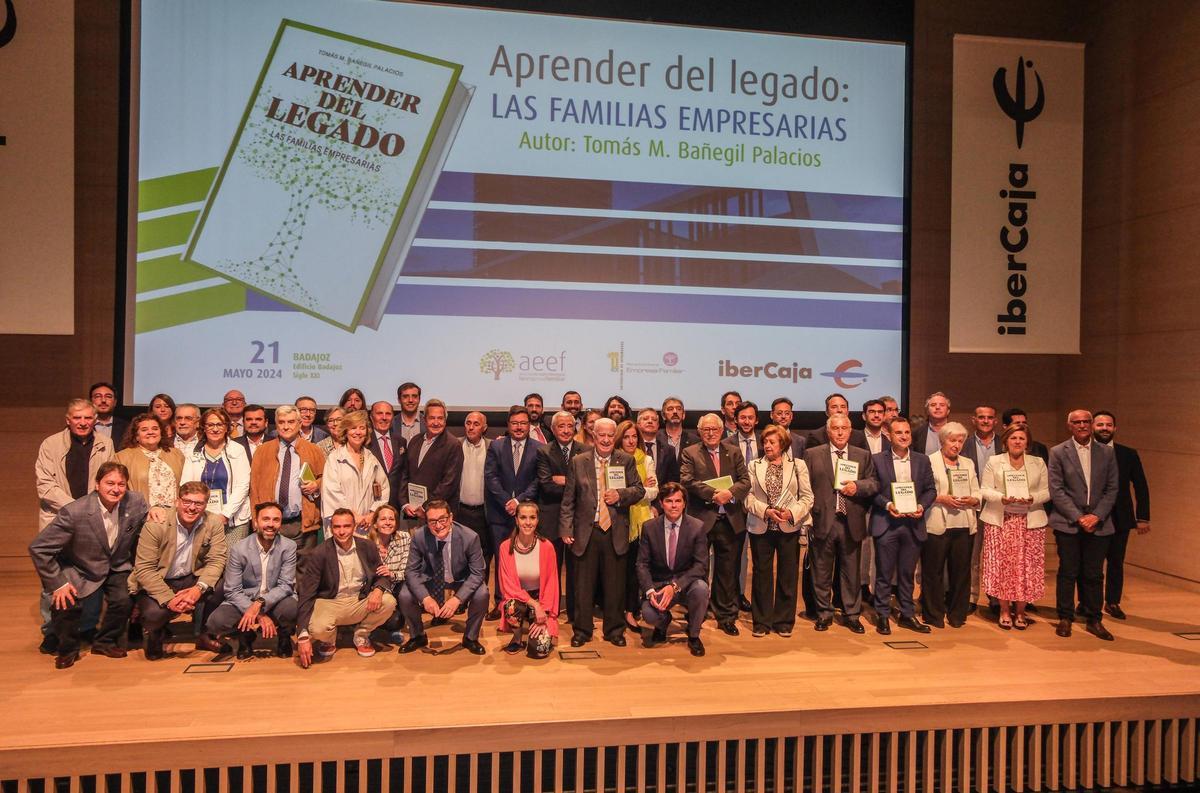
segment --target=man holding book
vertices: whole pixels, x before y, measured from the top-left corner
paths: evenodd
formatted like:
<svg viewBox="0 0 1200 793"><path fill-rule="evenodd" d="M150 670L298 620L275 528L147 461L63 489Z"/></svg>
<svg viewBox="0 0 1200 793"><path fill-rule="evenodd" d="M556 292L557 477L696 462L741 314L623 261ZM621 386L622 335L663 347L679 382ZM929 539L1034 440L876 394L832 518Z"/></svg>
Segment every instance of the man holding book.
<svg viewBox="0 0 1200 793"><path fill-rule="evenodd" d="M276 411L276 437L262 444L252 458L250 500L252 504L274 501L280 505L283 519L280 530L281 535L296 542L300 553L309 550L318 545L321 525L321 512L317 503L326 456L316 445L300 437L300 413L294 405L282 405Z"/></svg>

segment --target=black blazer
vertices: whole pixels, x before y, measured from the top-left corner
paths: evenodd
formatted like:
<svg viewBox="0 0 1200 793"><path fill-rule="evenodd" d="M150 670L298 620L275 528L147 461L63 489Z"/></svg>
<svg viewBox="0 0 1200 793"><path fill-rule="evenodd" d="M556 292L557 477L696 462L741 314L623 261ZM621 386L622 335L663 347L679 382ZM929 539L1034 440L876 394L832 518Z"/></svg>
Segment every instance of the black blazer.
<svg viewBox="0 0 1200 793"><path fill-rule="evenodd" d="M712 500L714 490L704 481L729 475L735 484L730 488L735 500L726 505L726 514L736 534L745 532L745 515L743 503L751 488L750 477L742 454L735 446L722 442L718 448L720 468L714 472L710 455L701 442L684 449L682 454L680 482L688 492L687 513L701 520L707 534L718 520L718 507Z"/></svg>
<svg viewBox="0 0 1200 793"><path fill-rule="evenodd" d="M698 580L705 580L708 572L708 546L707 535L701 521L685 513L681 517L673 567L667 565L665 516L661 515L643 524L636 563L637 582L639 594L644 598L647 590L660 588L669 583L675 583L680 592L686 591L691 584Z"/></svg>
<svg viewBox="0 0 1200 793"><path fill-rule="evenodd" d="M331 539L320 544L308 554L306 561L302 565L297 583L298 611L297 622L298 630L306 631L312 615L315 599L336 599L340 584L340 569L337 557L337 543ZM378 575L377 570L382 563L375 543L355 536L352 540L363 571L363 585L359 593L360 598L367 596L374 587L386 593L391 591L393 583L390 577Z"/></svg>
<svg viewBox="0 0 1200 793"><path fill-rule="evenodd" d="M537 497L540 510L539 523L539 535L553 539L559 537L559 520L563 495L565 486L554 483L553 476L567 476L569 461L563 456L561 447L556 439L537 450L537 474L538 484ZM570 459L591 450L592 446L573 441L570 446Z"/></svg>
<svg viewBox="0 0 1200 793"><path fill-rule="evenodd" d="M683 449L700 441L699 435L696 431L684 428L681 432L680 445L676 451L677 458L681 460ZM659 429L657 442L663 445L670 446L670 444L665 430Z"/></svg>
<svg viewBox="0 0 1200 793"><path fill-rule="evenodd" d="M1138 452L1134 448L1113 442L1118 468L1118 491L1116 504L1112 513L1116 532L1128 531L1135 527L1138 521L1150 521L1150 494L1146 478ZM1132 485L1132 497L1130 490ZM1134 503L1136 499L1136 510Z"/></svg>
<svg viewBox="0 0 1200 793"><path fill-rule="evenodd" d="M393 454L393 462L392 469L388 469L384 461L383 453L375 430L372 426L368 431L370 439L367 446L387 475L390 491L390 503L399 509L407 502L407 494L405 486L406 459L406 443L403 437L394 429L390 432L389 436Z"/></svg>
<svg viewBox="0 0 1200 793"><path fill-rule="evenodd" d="M405 483L413 483L425 486L428 492L428 498L446 500L453 510L457 509L463 461L462 443L447 432L442 432L435 440L419 465L418 460L425 435L412 438L412 445L406 453L407 461ZM404 492L399 504L407 503L408 493Z"/></svg>
<svg viewBox="0 0 1200 793"><path fill-rule="evenodd" d="M647 451L647 444L639 438L639 445L647 454L651 454L655 462L655 475L658 481L659 487L668 482L679 482L679 461L678 456L673 447L664 440L664 435L660 432L656 438L653 447L653 451Z"/></svg>

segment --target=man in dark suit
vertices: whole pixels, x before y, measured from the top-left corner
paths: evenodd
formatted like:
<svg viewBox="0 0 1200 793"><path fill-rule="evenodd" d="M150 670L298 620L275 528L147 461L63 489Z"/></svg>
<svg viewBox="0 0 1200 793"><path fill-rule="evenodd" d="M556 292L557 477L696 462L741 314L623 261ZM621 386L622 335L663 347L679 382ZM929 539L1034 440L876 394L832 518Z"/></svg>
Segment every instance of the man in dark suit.
<svg viewBox="0 0 1200 793"><path fill-rule="evenodd" d="M605 639L616 646L626 646L623 607L626 597L625 574L629 535L629 506L642 500L645 492L633 457L615 448L616 424L611 419L599 418L593 426L595 448L571 458L564 490L559 521L560 536L576 558L576 585L574 630L570 645L577 648L591 640L593 631L593 612L597 583L603 581L603 632ZM610 475L614 468L623 472L623 487Z"/></svg>
<svg viewBox="0 0 1200 793"><path fill-rule="evenodd" d="M1075 612L1075 591L1078 586L1081 613L1086 618L1086 630L1102 640L1110 641L1114 638L1102 624L1103 566L1115 528L1112 514L1117 500L1119 475L1114 449L1092 439L1092 413L1079 408L1068 413L1068 427L1073 437L1051 448L1048 470L1049 489L1054 510L1048 517L1055 536L1059 559L1056 587L1056 602L1059 619L1056 634L1064 638L1070 636Z"/></svg>
<svg viewBox="0 0 1200 793"><path fill-rule="evenodd" d="M827 419L826 428L830 443L805 448L804 461L809 470L814 500L809 538L809 571L815 603L815 630L826 631L832 623L834 613L833 590L836 569L845 625L853 632L861 634L864 630L860 618L862 602L860 565L859 561L863 540L867 535L867 513L879 486L872 458L866 450L849 444L851 426L848 416L834 414ZM842 488L837 488L837 463L847 461L857 465L857 474L852 480L841 476Z"/></svg>
<svg viewBox="0 0 1200 793"><path fill-rule="evenodd" d="M413 534L404 586L400 591L399 604L410 632L410 639L400 648L399 653L408 654L429 644L421 616L426 612L439 624L453 617L464 603L467 608L467 620L462 644L471 654L482 655L486 652L477 639L488 607L489 593L485 580L486 569L478 535L455 522L448 503L443 500L431 500L426 503L425 514L426 525ZM446 590L453 590L454 594L447 599Z"/></svg>
<svg viewBox="0 0 1200 793"><path fill-rule="evenodd" d="M737 432L736 417L738 406L743 402L740 393L736 391L726 391L721 398L721 416L723 423L723 439L728 439Z"/></svg>
<svg viewBox="0 0 1200 793"><path fill-rule="evenodd" d="M679 460L677 452L671 445L661 438L660 425L658 412L653 408L643 408L637 413L636 424L639 435L639 443L646 455L650 456L655 462L655 475L660 485L669 482L679 482Z"/></svg>
<svg viewBox="0 0 1200 793"><path fill-rule="evenodd" d="M1127 618L1120 605L1123 587L1123 567L1128 540L1132 530L1136 528L1139 535L1150 532L1150 492L1138 452L1134 448L1113 442L1115 427L1115 417L1110 411L1098 411L1093 416L1093 436L1096 441L1109 445L1114 449L1118 470L1118 490L1116 503L1112 514L1115 531L1107 551L1104 594L1105 612L1118 619Z"/></svg>
<svg viewBox="0 0 1200 793"><path fill-rule="evenodd" d="M529 413L530 430L528 436L542 444L549 443L553 437L548 426L544 421L544 401L541 395L535 392L526 395L523 401L523 405Z"/></svg>
<svg viewBox="0 0 1200 793"><path fill-rule="evenodd" d="M653 629L643 642L647 648L666 642L671 618L671 607L678 603L686 603L688 625L688 644L692 655L699 657L706 653L699 633L709 604L709 588L706 581L708 564L708 544L703 525L698 519L684 514L687 493L679 483L669 482L660 487L660 502L664 513L643 524L636 565L639 591L643 593L642 617Z"/></svg>
<svg viewBox="0 0 1200 793"><path fill-rule="evenodd" d="M681 462L683 449L700 441L698 433L683 428L683 422L686 417L686 412L682 401L677 397L672 396L666 398L662 404L661 418L662 426L658 434L658 443L670 445L677 457Z"/></svg>
<svg viewBox="0 0 1200 793"><path fill-rule="evenodd" d="M849 418L849 409L847 399L840 393L833 393L825 398L825 410L827 418L837 415L843 415ZM828 444L827 423L807 433L806 448ZM848 441L849 445L858 447L870 451L862 430L852 429Z"/></svg>
<svg viewBox="0 0 1200 793"><path fill-rule="evenodd" d="M270 429L267 420L265 407L257 404L247 404L243 413L243 433L237 437L230 439L242 445L246 451L248 460L253 461L253 455L263 443L275 437L274 431Z"/></svg>
<svg viewBox="0 0 1200 793"><path fill-rule="evenodd" d="M323 659L333 656L338 626L354 625L354 646L360 658L374 656L375 650L369 638L371 631L385 623L396 608L396 601L391 593L392 579L378 572L382 562L374 542L354 536L355 517L351 510L339 507L330 518L331 541L323 542L308 554L297 583L298 607L297 625L300 629L297 638L298 659L301 667L308 668L315 654Z"/></svg>
<svg viewBox="0 0 1200 793"><path fill-rule="evenodd" d="M99 382L92 385L89 389L89 399L95 407L96 417L94 431L99 434L108 436L113 443L113 448L119 449L129 424L128 419L114 413L118 401L114 387L106 382Z"/></svg>
<svg viewBox="0 0 1200 793"><path fill-rule="evenodd" d="M878 399L868 399L862 406L862 418L864 422L863 434L867 444L867 449L872 455L890 450L891 446L889 438L883 428L885 420L886 408L882 400Z"/></svg>
<svg viewBox="0 0 1200 793"><path fill-rule="evenodd" d="M101 464L94 479L96 486L94 492L66 504L30 544L29 551L45 592L52 598L51 626L57 637L56 669L68 668L76 661L80 642L79 631L85 598L103 596L106 611L92 644L92 653L116 658L125 657L127 652L117 644L125 631L132 606L127 586L137 535L146 518L147 505L141 494L127 490L128 471L121 463L110 461Z"/></svg>
<svg viewBox="0 0 1200 793"><path fill-rule="evenodd" d="M897 621L900 626L921 633L930 633L930 627L916 618L913 597L915 573L922 545L926 538L926 513L938 497L929 457L911 449L912 437L911 425L905 417L896 417L887 424L892 450L872 456L879 482L869 526L875 549L876 577L874 585L874 604L877 615L877 631L884 635L890 634L889 615L893 576L897 582L896 592L901 614ZM892 484L911 483L915 486L916 510L899 511L894 501Z"/></svg>
<svg viewBox="0 0 1200 793"><path fill-rule="evenodd" d="M424 419L425 431L423 435L411 439L406 452L407 464L405 482L426 487L426 500L442 500L450 504L452 512L457 506L463 458L462 445L446 431L446 406L440 399L430 399L426 404ZM412 520L423 520L424 516L420 508L407 503L408 492L401 502L404 515Z"/></svg>
<svg viewBox="0 0 1200 793"><path fill-rule="evenodd" d="M578 455L591 450L590 445L574 442L575 420L571 413L559 410L551 420L552 441L537 451L538 477L539 533L549 538L553 544L560 567L565 567L562 578L564 582L566 612L570 620L574 623L575 573L575 555L567 552L559 530L561 507L570 461Z"/></svg>
<svg viewBox="0 0 1200 793"><path fill-rule="evenodd" d="M786 431L790 438L790 448L789 452L793 459L801 460L807 443L807 437L790 429L794 417L793 408L793 403L788 397L779 397L772 401L770 416L772 422Z"/></svg>
<svg viewBox="0 0 1200 793"><path fill-rule="evenodd" d="M406 442L398 430L393 428L394 412L391 403L384 401L372 403L370 410L371 430L367 447L380 463L388 478L391 504L399 509L406 503L405 475L407 470Z"/></svg>
<svg viewBox="0 0 1200 793"><path fill-rule="evenodd" d="M300 436L311 443L317 444L322 440L329 437L329 433L324 429L316 424L318 409L316 401L312 396L300 396L294 402L300 415Z"/></svg>
<svg viewBox="0 0 1200 793"><path fill-rule="evenodd" d="M947 396L942 392L938 391L930 395L925 402L925 420L913 430L911 448L918 452L928 456L940 450L940 443L937 436L938 431L949 421L949 417L951 404Z"/></svg>
<svg viewBox="0 0 1200 793"><path fill-rule="evenodd" d="M1016 425L1024 429L1030 439L1027 448L1027 453L1038 457L1049 464L1049 451L1046 445L1034 439L1028 426L1028 420L1026 412L1022 408L1014 407L1005 410L1002 415L1003 430L1007 430L1011 425ZM1051 511L1052 503L1046 503L1047 513Z"/></svg>
<svg viewBox="0 0 1200 793"><path fill-rule="evenodd" d="M733 436L726 439L725 443L734 445L741 451L748 470L750 463L762 456L761 433L757 430L758 416L758 406L752 401L747 400L740 403L735 414L737 429ZM751 603L745 594L748 563L749 538L745 535L739 547L737 590L738 606L740 611L751 611Z"/></svg>
<svg viewBox="0 0 1200 793"><path fill-rule="evenodd" d="M535 500L538 486L537 454L542 444L528 437L530 423L528 410L522 406L512 406L509 412L506 435L496 439L489 445L485 459L484 476L486 496L486 513L492 542L491 557L497 556L502 542L510 536L514 527L517 506L520 502ZM494 592L500 592L498 563L494 579ZM498 604L489 618L500 619Z"/></svg>
<svg viewBox="0 0 1200 793"><path fill-rule="evenodd" d="M687 512L703 523L713 554L712 608L719 627L730 636L740 632L735 622L738 615L737 571L739 548L743 541L745 532L745 514L742 503L752 487L743 454L735 447L722 442L725 426L720 416L710 413L702 417L698 423L701 441L684 449L681 461L680 483L687 489ZM724 477L730 477L731 485L717 489L709 482Z"/></svg>
<svg viewBox="0 0 1200 793"><path fill-rule="evenodd" d="M973 461L977 475L982 478L982 473L991 457L1001 453L999 436L996 432L997 411L993 406L982 404L976 406L972 415L973 432L964 442L961 454ZM984 532L982 523L976 517L977 523L972 539L970 598L969 611L975 611L980 590L980 573L979 568ZM1000 603L989 595L989 605L997 615Z"/></svg>

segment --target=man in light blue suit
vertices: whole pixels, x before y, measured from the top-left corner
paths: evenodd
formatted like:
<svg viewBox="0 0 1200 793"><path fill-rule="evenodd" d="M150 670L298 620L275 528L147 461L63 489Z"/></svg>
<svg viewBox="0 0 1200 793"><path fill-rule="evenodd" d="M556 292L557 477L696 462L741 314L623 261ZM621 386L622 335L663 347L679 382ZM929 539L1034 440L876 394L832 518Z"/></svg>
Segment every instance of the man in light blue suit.
<svg viewBox="0 0 1200 793"><path fill-rule="evenodd" d="M877 617L877 633L890 635L889 614L893 576L897 582L897 593L901 614L897 622L901 626L920 633L930 633L930 627L916 619L913 598L915 571L922 545L926 538L926 514L936 499L936 486L929 459L925 454L912 450L912 431L908 419L899 416L887 422L891 446L891 450L875 454L872 458L879 485L869 524L869 532L874 541L876 576L874 586L874 600ZM893 500L892 483L914 482L917 506L915 511L900 511Z"/></svg>
<svg viewBox="0 0 1200 793"><path fill-rule="evenodd" d="M1069 637L1075 613L1074 604L1076 585L1080 595L1080 610L1086 620L1086 630L1102 640L1111 641L1114 637L1102 624L1102 585L1103 565L1115 527L1112 516L1118 493L1118 469L1113 448L1094 441L1091 432L1092 415L1088 410L1078 409L1069 412L1067 422L1072 438L1050 449L1048 472L1049 488L1054 510L1049 516L1049 525L1053 529L1059 557L1056 592L1057 610L1059 621L1056 632L1059 637Z"/></svg>
<svg viewBox="0 0 1200 793"><path fill-rule="evenodd" d="M486 453L484 468L485 510L491 536L491 557L498 556L501 543L513 532L517 505L522 501L536 500L538 485L537 452L544 444L529 437L530 419L528 410L522 406L513 406L508 413L507 434L491 442ZM499 593L499 563L495 564L494 591ZM488 615L489 620L499 619L499 603Z"/></svg>
<svg viewBox="0 0 1200 793"><path fill-rule="evenodd" d="M276 655L287 658L292 655L292 638L297 618L297 600L295 586L297 559L296 542L279 534L282 523L282 509L276 502L263 502L254 506L254 534L238 542L230 550L224 573L224 602L211 613L206 622L208 635L238 639L237 659L250 658L256 635L276 639ZM233 651L228 643L223 643L218 650L218 656L228 655Z"/></svg>

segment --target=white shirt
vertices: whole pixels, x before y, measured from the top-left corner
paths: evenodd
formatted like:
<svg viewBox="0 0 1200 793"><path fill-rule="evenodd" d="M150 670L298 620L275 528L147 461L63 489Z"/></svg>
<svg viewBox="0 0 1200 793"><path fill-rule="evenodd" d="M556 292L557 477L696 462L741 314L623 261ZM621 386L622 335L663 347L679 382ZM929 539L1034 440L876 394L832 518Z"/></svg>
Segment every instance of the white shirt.
<svg viewBox="0 0 1200 793"><path fill-rule="evenodd" d="M839 460L850 460L850 456L848 452L848 445L840 450L843 452L843 456L839 457L837 448L830 442L829 446L830 450L832 468L834 476L834 481L836 484L837 476L837 468Z"/></svg>
<svg viewBox="0 0 1200 793"><path fill-rule="evenodd" d="M339 567L339 586L337 598L358 597L363 584L364 578L361 562L358 557L353 540L348 550L343 550L341 546L337 544L336 549Z"/></svg>
<svg viewBox="0 0 1200 793"><path fill-rule="evenodd" d="M902 458L894 452L892 454L893 467L896 475L896 482L912 482L911 471L911 462L912 456L911 451Z"/></svg>
<svg viewBox="0 0 1200 793"><path fill-rule="evenodd" d="M463 466L460 481L459 499L461 504L469 506L481 506L484 502L484 469L487 449L483 437L476 445L464 438L462 442L463 458Z"/></svg>
<svg viewBox="0 0 1200 793"><path fill-rule="evenodd" d="M198 444L200 439L200 433L198 433L190 439L185 439L177 434L173 441L175 448L179 449L186 459L192 455Z"/></svg>
<svg viewBox="0 0 1200 793"><path fill-rule="evenodd" d="M1072 438L1072 441L1078 456L1086 485L1087 500L1087 504L1090 504L1091 478L1091 464L1090 441L1088 445L1081 445Z"/></svg>
<svg viewBox="0 0 1200 793"><path fill-rule="evenodd" d="M120 503L119 501L111 510L104 509L101 502L102 509L101 513L110 551L114 548L119 532L119 523L118 514Z"/></svg>
<svg viewBox="0 0 1200 793"><path fill-rule="evenodd" d="M97 420L94 425L94 432L101 434L112 439L113 419L110 417L107 422L104 422ZM113 439L119 442L121 439Z"/></svg>
<svg viewBox="0 0 1200 793"><path fill-rule="evenodd" d="M869 429L864 429L864 433L871 453L876 454L882 452L882 448L883 434L881 430L878 434L872 435Z"/></svg>
<svg viewBox="0 0 1200 793"><path fill-rule="evenodd" d="M165 576L168 579L176 579L192 574L192 552L193 544L197 531L204 520L203 516L198 519L190 530L177 518L176 531L176 547L174 556Z"/></svg>
<svg viewBox="0 0 1200 793"><path fill-rule="evenodd" d="M268 563L273 545L269 548L264 548L262 544L261 540L256 540L258 544L258 548L260 559L260 586L258 592L259 597L265 596L269 588L267 578Z"/></svg>
<svg viewBox="0 0 1200 793"><path fill-rule="evenodd" d="M422 442L418 454L418 466L421 464L426 453L435 441L437 440L438 436L429 436L427 435L422 437Z"/></svg>

